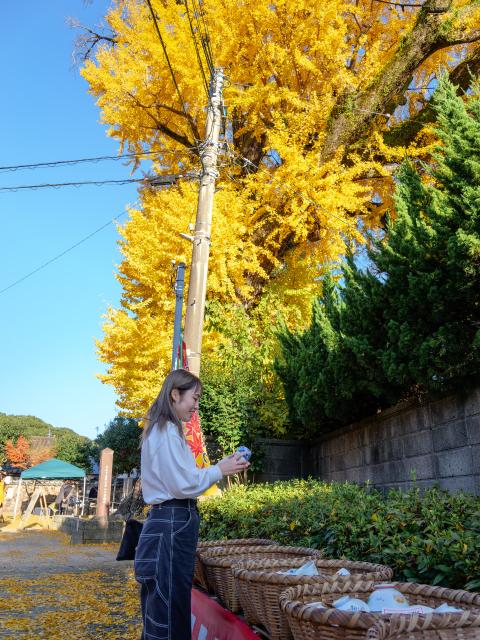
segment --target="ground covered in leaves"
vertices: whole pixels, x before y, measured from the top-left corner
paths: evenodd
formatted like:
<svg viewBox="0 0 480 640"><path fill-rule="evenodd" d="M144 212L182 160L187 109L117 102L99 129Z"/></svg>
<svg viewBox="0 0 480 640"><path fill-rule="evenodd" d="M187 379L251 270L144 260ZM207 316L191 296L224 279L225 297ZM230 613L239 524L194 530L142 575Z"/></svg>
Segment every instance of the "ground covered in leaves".
<svg viewBox="0 0 480 640"><path fill-rule="evenodd" d="M116 545L69 545L67 536L56 532L27 531L20 533L0 534L0 639L5 640L99 640L135 640L140 637L141 626L138 587L133 576L132 564L115 562Z"/></svg>

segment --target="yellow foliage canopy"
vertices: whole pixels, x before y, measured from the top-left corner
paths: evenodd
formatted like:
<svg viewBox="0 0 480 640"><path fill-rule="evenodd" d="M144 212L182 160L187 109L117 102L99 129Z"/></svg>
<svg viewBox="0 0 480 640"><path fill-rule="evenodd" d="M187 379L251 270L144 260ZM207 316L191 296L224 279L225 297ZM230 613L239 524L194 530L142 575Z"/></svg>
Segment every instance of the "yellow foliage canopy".
<svg viewBox="0 0 480 640"><path fill-rule="evenodd" d="M361 228L375 226L389 203L391 186L390 165L406 154L426 154L431 139L421 131L428 118L429 83L445 65L460 86L466 86L468 65L475 70L479 66L480 6L463 0L425 0L422 7L410 0L394 4L378 0L278 0L214 0L196 1L151 0L178 85L182 105L147 3L142 0L117 0L106 18L111 34L93 36L95 60L87 59L83 71L111 134L129 153L156 152L154 170L160 174L198 170L198 144L204 137L206 95L198 58L206 69L206 58L199 45L206 28L215 64L224 68L229 80L224 93L228 116L214 211L208 296L226 303L254 304L265 291L274 291L282 308L300 307L306 320L320 267L333 262L345 251L345 240L362 242ZM130 210L130 219L120 231L123 260L118 271L123 290L121 309L110 309L98 353L110 367L103 380L113 385L120 395L119 406L132 415L141 417L169 366L174 297L171 289L172 259L189 261L190 249L178 234L187 231L195 216L197 188L193 182L183 182L163 190L142 189L139 208ZM382 196L383 207L372 203L374 193Z"/></svg>

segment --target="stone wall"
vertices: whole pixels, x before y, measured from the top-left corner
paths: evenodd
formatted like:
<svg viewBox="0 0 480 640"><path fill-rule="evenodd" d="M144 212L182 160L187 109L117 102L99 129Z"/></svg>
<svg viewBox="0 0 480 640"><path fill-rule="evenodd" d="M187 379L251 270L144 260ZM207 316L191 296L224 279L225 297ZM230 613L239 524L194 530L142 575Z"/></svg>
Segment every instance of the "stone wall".
<svg viewBox="0 0 480 640"><path fill-rule="evenodd" d="M102 520L97 518L93 518L88 520L75 517L64 517L58 528L69 535L71 544L95 544L111 542L119 542L122 538L125 522L120 518Z"/></svg>
<svg viewBox="0 0 480 640"><path fill-rule="evenodd" d="M262 463L262 471L255 473L254 480L257 482L266 482L278 480L285 480L297 477L306 477L310 471L310 467L306 468L305 465L311 463L307 459L306 450L308 443L292 440L258 439L252 452L252 456L258 456Z"/></svg>
<svg viewBox="0 0 480 640"><path fill-rule="evenodd" d="M449 396L426 404L404 403L357 423L349 425L309 443L276 440L260 441L265 453L264 470L256 479L263 481L312 476L325 480L340 481L369 482L381 491L394 487L407 489L415 478L418 487L437 485L452 492L460 490L480 494L480 387L466 395Z"/></svg>

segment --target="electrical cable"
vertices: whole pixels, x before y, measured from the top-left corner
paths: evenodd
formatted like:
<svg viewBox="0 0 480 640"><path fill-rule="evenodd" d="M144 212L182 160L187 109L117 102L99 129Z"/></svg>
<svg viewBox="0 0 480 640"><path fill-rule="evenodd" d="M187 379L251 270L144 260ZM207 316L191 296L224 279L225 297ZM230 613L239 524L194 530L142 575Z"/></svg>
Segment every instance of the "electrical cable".
<svg viewBox="0 0 480 640"><path fill-rule="evenodd" d="M97 181L87 181L56 183L46 183L34 185L22 185L6 187L0 187L0 192L14 192L22 190L34 190L48 188L57 188L73 186L76 187L87 185L99 186L108 185L125 185L135 183L142 183L146 185L155 186L175 184L178 179L183 178L192 178L197 177L196 174L171 174L163 176L153 176L148 178L136 179L109 180Z"/></svg>
<svg viewBox="0 0 480 640"><path fill-rule="evenodd" d="M402 10L405 8L421 8L425 5L421 4L413 3L411 4L403 2L398 2L387 0L372 0L372 1L402 8Z"/></svg>
<svg viewBox="0 0 480 640"><path fill-rule="evenodd" d="M204 52L211 74L213 74L215 68L213 56L212 51L210 45L210 36L208 31L208 27L206 22L205 17L200 4L197 0L192 0L192 3L194 11L194 16L197 22L199 29L200 38L201 42ZM203 36L202 33L202 25L200 22L200 17L203 24Z"/></svg>
<svg viewBox="0 0 480 640"><path fill-rule="evenodd" d="M198 17L198 10L195 10L194 13L196 19L198 31L199 31L200 43L202 47L204 54L210 73L213 74L214 70L214 65L213 60L210 49L208 45L208 35L203 34L201 24Z"/></svg>
<svg viewBox="0 0 480 640"><path fill-rule="evenodd" d="M191 128L195 140L196 138L196 132L191 119L186 109L185 102L180 91L167 51L159 26L157 18L152 6L151 0L145 0L150 10L156 31L160 41L174 85L182 107L182 109L187 120Z"/></svg>
<svg viewBox="0 0 480 640"><path fill-rule="evenodd" d="M205 35L205 45L208 51L210 58L212 66L212 67L216 66L214 64L214 59L213 52L211 48L211 39L206 18L205 15L206 17L205 11L201 11L200 14L202 21L204 25ZM200 3L198 3L199 5L200 7Z"/></svg>
<svg viewBox="0 0 480 640"><path fill-rule="evenodd" d="M114 184L123 185L134 183L145 182L141 179L126 179L122 180L89 181L58 183L47 183L32 185L21 185L5 187L0 187L0 192L14 192L22 190L33 190L49 188L58 188L70 186L80 187L78 186L88 185L101 186L106 184L110 185Z"/></svg>
<svg viewBox="0 0 480 640"><path fill-rule="evenodd" d="M436 89L436 86L434 85L425 85L427 86L416 87L410 88L405 90L405 92L420 92L425 90L432 91Z"/></svg>
<svg viewBox="0 0 480 640"><path fill-rule="evenodd" d="M109 221L68 248L42 264L33 270L4 288L0 290L0 295L1 295L15 286L19 284L62 257L88 240L126 214L127 210Z"/></svg>
<svg viewBox="0 0 480 640"><path fill-rule="evenodd" d="M196 150L195 146L189 148L176 150L154 151L147 151L139 153L125 154L114 156L104 156L92 157L69 160L60 160L18 165L0 166L0 172L14 171L28 169L45 168L66 165L74 165L83 163L104 161L111 160L116 161L125 159L140 158L143 156L151 155L180 154L192 152Z"/></svg>
<svg viewBox="0 0 480 640"><path fill-rule="evenodd" d="M194 44L198 62L199 66L203 79L207 100L209 97L209 88L206 76L201 58L197 40L193 26L191 18L187 0L184 3L192 37Z"/></svg>

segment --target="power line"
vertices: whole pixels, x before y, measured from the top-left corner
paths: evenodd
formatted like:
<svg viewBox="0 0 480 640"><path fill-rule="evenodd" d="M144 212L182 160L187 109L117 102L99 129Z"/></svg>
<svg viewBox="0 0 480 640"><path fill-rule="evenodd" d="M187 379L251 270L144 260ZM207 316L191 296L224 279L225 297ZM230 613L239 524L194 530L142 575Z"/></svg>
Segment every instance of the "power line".
<svg viewBox="0 0 480 640"><path fill-rule="evenodd" d="M372 0L379 3L380 3L398 7L401 7L402 9L407 8L422 8L423 4L401 2L397 2L388 0Z"/></svg>
<svg viewBox="0 0 480 640"><path fill-rule="evenodd" d="M167 51L158 23L157 18L151 3L151 0L146 0L148 6L153 19L154 25L162 47L173 82L183 110L185 116L190 125L195 140L196 138L196 132L190 117L186 109L185 103L179 88L172 65L171 64Z"/></svg>
<svg viewBox="0 0 480 640"><path fill-rule="evenodd" d="M0 295L4 293L19 284L62 257L97 234L98 233L126 214L126 211L120 214L116 217L112 219L65 250L42 264L33 270L4 288L0 290Z"/></svg>
<svg viewBox="0 0 480 640"><path fill-rule="evenodd" d="M33 185L21 185L5 187L0 187L0 192L14 192L22 190L33 190L49 188L76 187L87 185L99 186L108 185L125 185L135 183L142 183L151 187L175 184L179 178L196 178L198 174L188 173L186 174L171 174L139 179L106 180L100 181L87 181L56 183L45 183Z"/></svg>
<svg viewBox="0 0 480 640"><path fill-rule="evenodd" d="M211 74L213 74L215 68L213 54L210 45L210 37L207 24L204 13L198 0L192 0L192 3L196 20L199 27L200 39ZM200 17L203 24L203 36L201 26ZM186 4L187 0L185 0Z"/></svg>
<svg viewBox="0 0 480 640"><path fill-rule="evenodd" d="M45 183L33 185L21 185L5 187L0 187L0 192L14 192L22 190L33 190L49 188L76 187L87 185L92 185L97 186L118 184L119 185L124 185L134 183L145 182L141 179L125 179L123 180L115 180L93 181L70 182L62 183Z"/></svg>
<svg viewBox="0 0 480 640"><path fill-rule="evenodd" d="M185 153L190 153L198 151L198 147L188 147L184 149L177 149L157 151L143 151L139 153L125 154L113 156L101 156L64 160L57 160L26 164L0 166L0 172L5 172L21 170L27 170L39 168L48 168L65 165L74 165L91 162L95 163L103 161L113 161L126 160L136 158L142 158L142 156L159 155L181 155ZM411 88L404 90L407 92L421 92L425 90L433 91L437 87L429 85ZM369 113L387 116L392 116L390 114L351 107L354 110L358 110ZM208 85L203 67L202 70L208 97ZM233 83L234 85L245 86L240 83Z"/></svg>
<svg viewBox="0 0 480 640"><path fill-rule="evenodd" d="M200 70L202 75L207 98L209 98L209 89L207 80L203 65L201 58L196 35L193 26L191 18L187 0L185 0L184 6L185 6L187 16L194 45Z"/></svg>
<svg viewBox="0 0 480 640"><path fill-rule="evenodd" d="M126 154L114 156L104 156L92 157L69 160L59 160L27 164L4 166L0 166L0 171L7 172L28 169L44 168L65 165L74 165L83 163L96 162L111 160L116 161L125 159L140 158L143 156L152 155L177 154L182 154L186 152L190 152L195 151L195 147L191 147L183 150L167 150L158 152L156 151L146 151L139 153Z"/></svg>
<svg viewBox="0 0 480 640"><path fill-rule="evenodd" d="M437 88L436 87L435 85L427 85L423 86L410 88L405 90L405 92L420 92L426 90L433 91Z"/></svg>

